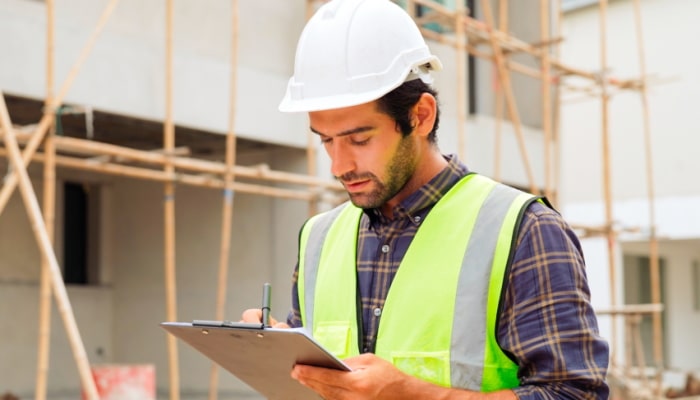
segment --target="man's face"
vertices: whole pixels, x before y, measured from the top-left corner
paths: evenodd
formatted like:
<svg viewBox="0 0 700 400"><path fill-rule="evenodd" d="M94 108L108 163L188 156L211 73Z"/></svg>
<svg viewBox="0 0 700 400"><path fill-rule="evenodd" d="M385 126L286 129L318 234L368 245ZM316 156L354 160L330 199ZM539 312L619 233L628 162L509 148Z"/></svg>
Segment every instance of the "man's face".
<svg viewBox="0 0 700 400"><path fill-rule="evenodd" d="M413 176L417 163L416 146L414 134L403 138L391 117L377 110L376 101L352 107L323 111L309 112L311 130L319 136L332 161L331 172L345 187L354 205L363 208L380 208L387 213L409 194L406 185Z"/></svg>

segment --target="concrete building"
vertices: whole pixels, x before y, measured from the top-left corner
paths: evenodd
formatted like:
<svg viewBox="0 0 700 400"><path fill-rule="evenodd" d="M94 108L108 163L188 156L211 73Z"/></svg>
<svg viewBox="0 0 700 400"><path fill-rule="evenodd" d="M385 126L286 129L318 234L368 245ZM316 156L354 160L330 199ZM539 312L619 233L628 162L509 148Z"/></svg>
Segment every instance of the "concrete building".
<svg viewBox="0 0 700 400"><path fill-rule="evenodd" d="M693 107L700 95L700 81L697 73L700 60L696 53L685 51L684 41L699 34L695 18L700 10L700 4L687 0L672 1L642 0L641 5L649 87L651 147L653 155L656 221L660 255L662 301L666 309L662 316L664 363L670 371L700 371L700 349L694 334L700 327L700 216L700 184L695 176L700 167L700 161L694 154L700 143L696 128L698 119ZM613 96L610 105L610 134L613 217L617 227L639 229L621 235L614 248L617 259L617 304L651 303L649 264L649 209L641 97L637 91L626 91ZM594 224L604 224L601 158L601 102L595 98L584 100L577 96L562 106L561 180L560 190L562 211L571 222ZM569 1L569 8L564 15L562 57L567 64L580 66L588 70L600 70L599 13L594 1ZM608 59L610 75L622 77L640 76L640 70L635 33L633 0L611 1L608 8ZM594 263L607 264L607 243L602 237L583 240L589 266ZM601 306L611 304L609 278L606 274L591 276L596 292L594 303ZM651 318L646 318L642 324L647 363L653 361ZM621 336L618 348L625 348Z"/></svg>

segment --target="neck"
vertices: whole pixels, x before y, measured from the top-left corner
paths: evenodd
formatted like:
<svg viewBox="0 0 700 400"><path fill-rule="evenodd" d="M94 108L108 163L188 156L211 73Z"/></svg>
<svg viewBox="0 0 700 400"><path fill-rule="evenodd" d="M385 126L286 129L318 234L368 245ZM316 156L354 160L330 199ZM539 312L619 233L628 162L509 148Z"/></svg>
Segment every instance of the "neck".
<svg viewBox="0 0 700 400"><path fill-rule="evenodd" d="M393 219L393 210L398 204L431 180L445 168L449 164L442 155L437 147L431 146L424 156L419 158L419 162L416 165L414 173L397 195L396 195L381 206L379 210L387 219Z"/></svg>

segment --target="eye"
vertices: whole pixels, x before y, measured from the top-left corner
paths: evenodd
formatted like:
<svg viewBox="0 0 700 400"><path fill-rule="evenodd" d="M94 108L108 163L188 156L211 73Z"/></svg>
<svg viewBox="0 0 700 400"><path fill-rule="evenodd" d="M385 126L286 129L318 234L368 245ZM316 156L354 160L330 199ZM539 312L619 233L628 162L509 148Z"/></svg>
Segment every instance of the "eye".
<svg viewBox="0 0 700 400"><path fill-rule="evenodd" d="M320 139L322 144L329 144L332 140L332 138L330 137L325 136L321 136Z"/></svg>
<svg viewBox="0 0 700 400"><path fill-rule="evenodd" d="M365 145L369 142L370 138L368 137L366 138L353 138L351 139L351 143L354 145L360 146Z"/></svg>

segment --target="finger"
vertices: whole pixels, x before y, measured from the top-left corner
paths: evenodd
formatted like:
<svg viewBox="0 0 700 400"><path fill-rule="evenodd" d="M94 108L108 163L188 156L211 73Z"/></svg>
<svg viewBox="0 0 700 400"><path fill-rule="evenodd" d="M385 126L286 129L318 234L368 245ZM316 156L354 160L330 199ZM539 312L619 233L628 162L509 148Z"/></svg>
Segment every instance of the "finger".
<svg viewBox="0 0 700 400"><path fill-rule="evenodd" d="M318 393L322 398L333 399L338 399L351 398L346 396L350 394L347 387L343 383L343 375L348 373L329 369L297 364L292 371L291 376L305 386Z"/></svg>
<svg viewBox="0 0 700 400"><path fill-rule="evenodd" d="M262 321L262 310L260 309L246 309L242 314L242 318L241 322L256 323L258 323Z"/></svg>
<svg viewBox="0 0 700 400"><path fill-rule="evenodd" d="M272 323L272 325L274 328L287 329L291 327L287 324L283 322L278 322L273 320Z"/></svg>

